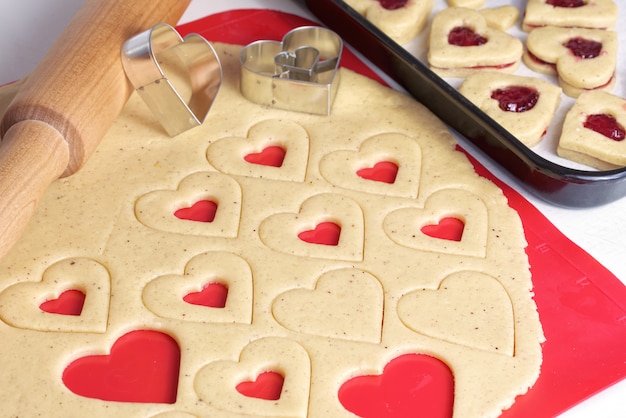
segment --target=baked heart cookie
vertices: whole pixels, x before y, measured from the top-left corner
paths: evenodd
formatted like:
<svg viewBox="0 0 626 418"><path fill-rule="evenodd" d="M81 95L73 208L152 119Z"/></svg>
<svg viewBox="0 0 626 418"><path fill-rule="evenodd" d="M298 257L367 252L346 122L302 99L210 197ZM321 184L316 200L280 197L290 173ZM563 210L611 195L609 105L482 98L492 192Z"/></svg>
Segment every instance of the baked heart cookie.
<svg viewBox="0 0 626 418"><path fill-rule="evenodd" d="M519 65L523 50L523 46L520 40L500 30L489 27L484 16L477 11L466 8L448 8L436 14L432 21L431 30L429 39L428 60L431 69L443 77L464 77L474 72L488 70L503 72L514 72Z"/></svg>
<svg viewBox="0 0 626 418"><path fill-rule="evenodd" d="M612 29L615 25L618 15L618 5L612 0L527 0L526 7L522 24L522 29L527 32L538 27L548 26L565 27L575 27L605 29Z"/></svg>
<svg viewBox="0 0 626 418"><path fill-rule="evenodd" d="M343 68L331 115L325 116L263 107L244 98L239 88L241 46L216 44L225 79L205 123L171 139L162 129L138 95L134 95L82 171L51 184L24 235L0 264L0 332L3 338L0 371L2 416L181 417L244 418L255 416L314 418L348 418L364 414L364 405L381 418L394 416L387 405L399 399L411 413L437 411L463 418L497 417L536 381L541 368L543 332L533 295L523 225L498 186L478 175L444 124L411 97ZM85 292L83 312L40 306L71 289ZM435 304L439 309L422 318L423 302ZM445 326L437 326L437 314L446 314ZM473 308L486 310L467 321ZM471 304L463 304L463 294L471 294ZM384 386L370 384L379 375Z"/></svg>
<svg viewBox="0 0 626 418"><path fill-rule="evenodd" d="M609 170L626 166L626 100L622 98L603 91L589 91L581 94L566 116L558 145L557 152L560 156L583 164L603 170Z"/></svg>
<svg viewBox="0 0 626 418"><path fill-rule="evenodd" d="M354 9L396 42L400 44L406 43L414 38L422 31L429 19L433 6L434 0L347 0L344 2Z"/></svg>
<svg viewBox="0 0 626 418"><path fill-rule="evenodd" d="M519 10L517 7L510 5L502 5L504 6L480 9L479 11L485 18L489 26L493 28L505 31L511 28L517 21L519 17Z"/></svg>
<svg viewBox="0 0 626 418"><path fill-rule="evenodd" d="M529 33L526 42L526 49L523 56L524 63L532 70L545 74L558 76L558 81L567 96L576 97L584 90L600 89L610 91L615 83L615 73L617 62L618 39L616 31L575 28L543 27L535 29Z"/></svg>
<svg viewBox="0 0 626 418"><path fill-rule="evenodd" d="M459 87L459 92L467 98L524 144L531 147L539 143L546 132L561 101L561 89L550 82L537 78L490 72L482 72L468 76Z"/></svg>

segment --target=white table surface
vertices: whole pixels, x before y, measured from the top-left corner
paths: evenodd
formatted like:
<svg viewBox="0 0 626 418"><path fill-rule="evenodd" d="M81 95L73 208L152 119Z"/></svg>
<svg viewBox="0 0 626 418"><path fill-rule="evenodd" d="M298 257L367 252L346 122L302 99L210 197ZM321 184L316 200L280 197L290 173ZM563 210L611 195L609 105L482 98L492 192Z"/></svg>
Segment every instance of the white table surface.
<svg viewBox="0 0 626 418"><path fill-rule="evenodd" d="M1 0L0 5L0 81L0 85L20 78L32 71L84 0ZM504 172L479 156L479 160L495 174L518 190L542 212L557 227L568 237L593 256L626 284L626 198L600 207L588 209L566 209L557 207L539 200L524 190ZM188 22L219 11L242 8L266 8L282 10L316 20L300 0L230 0L226 1L206 0L192 0L180 23ZM626 380L616 384L564 413L561 418L579 418L588 417L609 418L626 417Z"/></svg>

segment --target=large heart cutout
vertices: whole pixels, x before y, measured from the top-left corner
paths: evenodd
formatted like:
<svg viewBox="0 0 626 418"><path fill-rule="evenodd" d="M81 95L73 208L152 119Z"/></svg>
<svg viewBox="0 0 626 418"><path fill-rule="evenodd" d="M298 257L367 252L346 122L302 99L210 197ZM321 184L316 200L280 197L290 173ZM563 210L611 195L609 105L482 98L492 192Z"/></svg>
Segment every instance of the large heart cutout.
<svg viewBox="0 0 626 418"><path fill-rule="evenodd" d="M63 383L74 393L84 397L118 402L163 403L171 404L176 402L180 361L180 349L173 337L160 332L148 330L139 330L130 332L120 337L111 347L110 354L86 356L72 361L63 372Z"/></svg>
<svg viewBox="0 0 626 418"><path fill-rule="evenodd" d="M376 343L380 342L383 316L384 293L381 283L372 275L364 271L353 269L340 269L327 272L318 279L314 289L293 289L280 294L274 301L272 307L273 314L277 321L287 328L297 332L327 337Z"/></svg>
<svg viewBox="0 0 626 418"><path fill-rule="evenodd" d="M280 213L272 215L263 220L259 228L259 234L264 244L276 251L284 253L307 257L359 261L363 256L364 232L364 222L362 210L354 200L344 196L323 193L311 197L303 202L298 213ZM320 245L320 242L309 242L303 239L303 232L306 237L314 235L313 231L321 224L334 224L341 230L335 245Z"/></svg>
<svg viewBox="0 0 626 418"><path fill-rule="evenodd" d="M196 235L230 237L236 237L238 232L241 208L242 193L239 184L229 176L213 172L199 172L190 175L183 179L176 190L158 190L150 192L140 197L135 204L135 213L138 220L145 225L157 230L188 235Z"/></svg>
<svg viewBox="0 0 626 418"><path fill-rule="evenodd" d="M187 321L219 323L251 323L253 290L252 273L249 265L245 260L235 254L217 251L205 253L195 256L187 263L184 273L180 275L167 275L155 278L146 285L143 291L143 301L146 307L158 316Z"/></svg>
<svg viewBox="0 0 626 418"><path fill-rule="evenodd" d="M482 14L477 11L466 8L447 8L437 14L432 20L431 31L429 40L428 61L432 70L444 77L464 77L471 73L488 69L493 71L514 72L519 65L523 52L523 44L519 39L503 31L490 27ZM466 40L468 36L479 37L482 41L475 44L465 45L462 41ZM450 42L450 35L459 32L456 38L459 42Z"/></svg>
<svg viewBox="0 0 626 418"><path fill-rule="evenodd" d="M110 293L110 275L107 269L95 260L84 258L69 258L56 262L44 271L41 282L27 282L14 284L0 293L0 319L14 327L44 331L85 332L106 332L109 311Z"/></svg>
<svg viewBox="0 0 626 418"><path fill-rule="evenodd" d="M305 349L294 341L275 337L266 337L251 342L241 351L238 361L223 360L210 363L203 367L196 375L194 385L197 394L206 402L223 411L246 415L280 417L305 417L307 413L311 373L309 356ZM258 387L260 377L261 382L271 383L267 391ZM278 377L282 377L282 384L278 393Z"/></svg>
<svg viewBox="0 0 626 418"><path fill-rule="evenodd" d="M309 155L309 136L306 130L298 123L286 120L269 119L256 124L250 128L246 138L240 137L229 137L220 139L211 144L207 151L207 159L215 167L223 173L251 177L290 181L303 181L306 172Z"/></svg>
<svg viewBox="0 0 626 418"><path fill-rule="evenodd" d="M480 272L470 271L461 271L444 278L437 290L424 289L413 291L403 296L398 303L397 310L399 317L406 326L416 332L453 343L488 351L513 356L515 339L515 328L512 303L504 287L493 277Z"/></svg>
<svg viewBox="0 0 626 418"><path fill-rule="evenodd" d="M413 208L403 208L395 210L386 216L383 226L385 232L395 243L408 247L428 251L440 252L479 257L484 257L486 253L487 237L489 226L489 221L487 208L479 196L461 189L442 189L429 196L423 209ZM446 218L453 218L463 223L463 231L459 240L443 239L435 233L427 233L433 230L433 226L438 224Z"/></svg>
<svg viewBox="0 0 626 418"><path fill-rule="evenodd" d="M360 417L367 418L400 418L413 417L446 418L452 418L454 398L454 377L449 367L444 363L435 357L419 354L405 354L390 361L380 375L368 375L354 377L343 384L338 392L339 399L344 408Z"/></svg>
<svg viewBox="0 0 626 418"><path fill-rule="evenodd" d="M365 192L411 198L415 198L418 194L421 171L421 148L415 139L396 133L388 133L374 136L369 138L362 143L358 151L336 151L324 156L320 162L320 171L323 177L332 184L345 188ZM393 177L393 181L388 180Z"/></svg>

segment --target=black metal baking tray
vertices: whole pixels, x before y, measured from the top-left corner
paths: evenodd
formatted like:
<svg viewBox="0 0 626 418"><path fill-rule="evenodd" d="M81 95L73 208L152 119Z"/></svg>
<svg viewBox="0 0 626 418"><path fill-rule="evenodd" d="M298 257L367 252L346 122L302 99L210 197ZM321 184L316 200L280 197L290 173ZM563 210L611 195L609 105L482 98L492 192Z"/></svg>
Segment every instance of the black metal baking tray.
<svg viewBox="0 0 626 418"><path fill-rule="evenodd" d="M528 148L496 122L465 98L454 88L403 47L394 41L341 0L306 0L307 7L325 25L339 34L343 39L404 88L448 125L466 138L485 154L517 178L522 185L541 198L555 205L576 208L599 206L626 197L626 168L603 171L590 171L562 166L544 158Z"/></svg>

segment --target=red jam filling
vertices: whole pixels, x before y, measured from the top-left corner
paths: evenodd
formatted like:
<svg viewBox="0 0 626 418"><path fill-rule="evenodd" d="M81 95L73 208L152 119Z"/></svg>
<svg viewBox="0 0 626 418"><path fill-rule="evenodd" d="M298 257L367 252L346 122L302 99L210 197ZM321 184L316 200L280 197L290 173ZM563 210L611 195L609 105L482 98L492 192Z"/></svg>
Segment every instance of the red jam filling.
<svg viewBox="0 0 626 418"><path fill-rule="evenodd" d="M610 139L617 141L622 141L626 136L626 129L620 124L617 121L613 116L605 114L592 114L588 115L583 125L585 128L590 129Z"/></svg>
<svg viewBox="0 0 626 418"><path fill-rule="evenodd" d="M479 46L487 43L488 39L475 32L472 28L464 26L454 27L449 33L448 36L448 43L452 45L465 47L468 46Z"/></svg>
<svg viewBox="0 0 626 418"><path fill-rule="evenodd" d="M571 8L575 8L585 6L586 4L584 0L546 0L546 4L551 5L555 7Z"/></svg>
<svg viewBox="0 0 626 418"><path fill-rule="evenodd" d="M381 5L384 9L391 10L395 10L404 7L408 1L409 0L378 0Z"/></svg>
<svg viewBox="0 0 626 418"><path fill-rule="evenodd" d="M540 95L537 90L531 87L523 86L511 86L506 88L494 90L491 95L491 98L498 101L499 106L501 110L509 112L524 112L532 109L536 104Z"/></svg>
<svg viewBox="0 0 626 418"><path fill-rule="evenodd" d="M584 59L590 59L599 56L602 50L602 43L596 41L585 39L580 37L576 37L569 40L562 45L567 48L577 57Z"/></svg>

